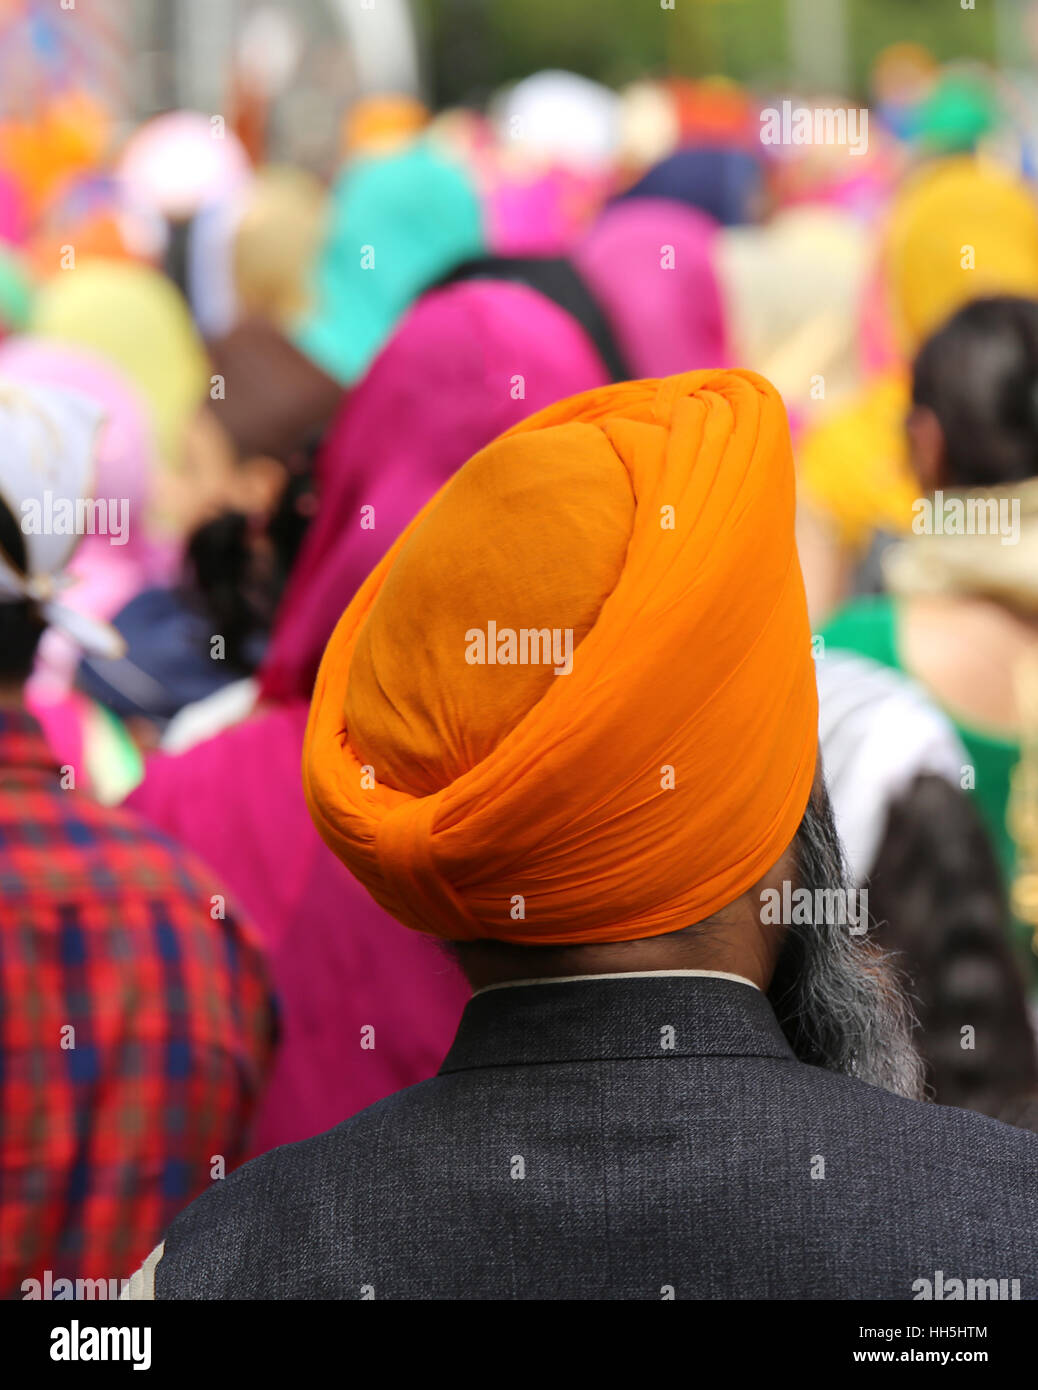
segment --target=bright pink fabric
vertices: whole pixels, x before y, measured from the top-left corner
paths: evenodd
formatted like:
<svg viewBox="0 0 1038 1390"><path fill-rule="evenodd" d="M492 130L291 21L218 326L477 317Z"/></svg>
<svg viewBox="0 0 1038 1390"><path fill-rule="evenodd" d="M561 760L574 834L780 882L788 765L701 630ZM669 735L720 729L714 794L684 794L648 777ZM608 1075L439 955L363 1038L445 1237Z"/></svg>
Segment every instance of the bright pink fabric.
<svg viewBox="0 0 1038 1390"><path fill-rule="evenodd" d="M28 233L28 214L26 197L17 179L7 171L0 170L0 240L19 247L25 243Z"/></svg>
<svg viewBox="0 0 1038 1390"><path fill-rule="evenodd" d="M326 847L311 823L302 792L300 763L310 684L325 643L357 586L417 510L464 460L517 420L558 398L604 384L608 375L583 333L563 312L526 287L468 282L428 296L414 308L342 409L321 461L319 511L279 622L267 679L281 703L179 756L150 759L145 782L129 799L133 808L205 859L259 928L269 952L283 1015L283 1042L257 1124L253 1152L321 1132L384 1095L433 1075L446 1052L469 989L433 942L406 930L382 911ZM374 506L375 530L360 527L364 506ZM362 1029L374 1027L374 1048L362 1047Z"/></svg>
<svg viewBox="0 0 1038 1390"><path fill-rule="evenodd" d="M257 1115L249 1156L322 1132L385 1095L436 1073L449 1045L469 990L458 971L435 945L385 915L326 847L314 829L303 796L299 767L308 706L302 702L272 710L178 756L149 760L147 778L127 804L207 862L264 937L280 1007L281 1037L272 1076Z"/></svg>
<svg viewBox="0 0 1038 1390"><path fill-rule="evenodd" d="M488 247L493 254L503 256L545 255L554 256L566 254L578 236L582 234L608 191L603 178L562 169L551 169L546 172L523 177L507 174L495 182L485 197L486 225Z"/></svg>
<svg viewBox="0 0 1038 1390"><path fill-rule="evenodd" d="M728 349L721 287L713 261L717 225L704 214L669 199L636 199L616 203L605 210L571 257L603 307L635 377L652 378L728 364Z"/></svg>
<svg viewBox="0 0 1038 1390"><path fill-rule="evenodd" d="M309 697L320 658L333 628L356 589L414 515L463 462L511 425L557 400L607 383L608 375L584 330L564 311L533 290L521 285L472 281L428 294L418 302L358 387L350 393L330 431L318 467L319 509L282 603L262 675L265 698ZM373 507L374 529L363 528L363 507Z"/></svg>

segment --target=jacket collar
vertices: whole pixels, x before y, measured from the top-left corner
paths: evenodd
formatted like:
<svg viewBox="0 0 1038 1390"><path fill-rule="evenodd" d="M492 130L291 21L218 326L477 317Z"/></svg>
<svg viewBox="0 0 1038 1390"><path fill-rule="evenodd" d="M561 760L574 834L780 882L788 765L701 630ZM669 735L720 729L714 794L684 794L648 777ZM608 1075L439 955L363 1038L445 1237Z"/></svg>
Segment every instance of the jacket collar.
<svg viewBox="0 0 1038 1390"><path fill-rule="evenodd" d="M675 1056L750 1056L796 1060L765 995L750 985L724 979L687 976L594 977L489 990L470 999L440 1074L485 1067L588 1060L669 1058Z"/></svg>

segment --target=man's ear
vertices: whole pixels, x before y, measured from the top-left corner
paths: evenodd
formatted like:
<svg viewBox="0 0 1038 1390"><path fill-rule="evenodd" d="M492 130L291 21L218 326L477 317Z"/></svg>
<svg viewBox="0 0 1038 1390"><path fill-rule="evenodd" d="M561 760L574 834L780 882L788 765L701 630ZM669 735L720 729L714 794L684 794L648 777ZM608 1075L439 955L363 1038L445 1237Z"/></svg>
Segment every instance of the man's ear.
<svg viewBox="0 0 1038 1390"><path fill-rule="evenodd" d="M934 412L927 407L915 405L911 409L906 421L906 433L908 441L911 466L924 491L931 494L944 484L946 475L946 454L945 439L942 428Z"/></svg>

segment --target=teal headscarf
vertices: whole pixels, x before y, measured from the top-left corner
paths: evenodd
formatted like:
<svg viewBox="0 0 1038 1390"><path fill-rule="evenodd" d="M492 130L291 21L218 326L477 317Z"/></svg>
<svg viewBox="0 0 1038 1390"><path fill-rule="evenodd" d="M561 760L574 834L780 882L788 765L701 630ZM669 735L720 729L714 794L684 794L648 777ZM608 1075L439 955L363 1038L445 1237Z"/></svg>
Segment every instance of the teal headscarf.
<svg viewBox="0 0 1038 1390"><path fill-rule="evenodd" d="M362 159L347 166L333 186L326 234L313 279L313 307L299 324L294 335L298 346L329 374L348 384L362 375L415 297L459 263L483 253L485 248L479 198L464 171L421 141L402 152Z"/></svg>
<svg viewBox="0 0 1038 1390"><path fill-rule="evenodd" d="M929 153L955 154L973 152L980 141L999 126L1001 117L997 95L990 84L974 74L954 72L944 73L932 92L916 113L914 135L916 142Z"/></svg>

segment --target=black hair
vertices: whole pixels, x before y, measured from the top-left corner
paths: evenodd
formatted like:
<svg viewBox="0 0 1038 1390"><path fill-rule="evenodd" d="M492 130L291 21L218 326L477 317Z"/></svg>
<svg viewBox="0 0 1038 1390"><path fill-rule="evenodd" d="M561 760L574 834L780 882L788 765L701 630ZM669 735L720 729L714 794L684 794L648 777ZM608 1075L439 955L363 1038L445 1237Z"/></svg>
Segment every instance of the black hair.
<svg viewBox="0 0 1038 1390"><path fill-rule="evenodd" d="M271 629L280 599L305 537L314 506L312 461L317 445L307 453L305 466L300 462L290 475L275 511L264 527L260 544L252 533L249 518L240 512L227 512L198 527L187 542L185 584L188 595L212 622L212 630L224 636L226 660L232 667L251 675L262 640Z"/></svg>
<svg viewBox="0 0 1038 1390"><path fill-rule="evenodd" d="M15 602L0 602L0 683L7 685L22 685L31 673L37 648L46 625L35 602L27 600ZM8 562L22 574L26 571L27 555L24 537L16 520L4 502L0 498L0 551Z"/></svg>
<svg viewBox="0 0 1038 1390"><path fill-rule="evenodd" d="M1024 1127L1038 1127L1038 1064L1022 978L1010 944L1007 907L999 866L983 823L967 795L941 777L918 776L905 793L891 804L884 835L869 877L869 904L881 944L897 954L898 968L916 1004L919 1026L916 1040L936 1102L975 1110Z"/></svg>
<svg viewBox="0 0 1038 1390"><path fill-rule="evenodd" d="M912 403L932 411L940 424L945 441L946 486L959 488L992 487L1021 481L1038 474L1038 301L1008 296L977 299L953 315L922 347L913 366Z"/></svg>

